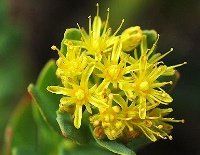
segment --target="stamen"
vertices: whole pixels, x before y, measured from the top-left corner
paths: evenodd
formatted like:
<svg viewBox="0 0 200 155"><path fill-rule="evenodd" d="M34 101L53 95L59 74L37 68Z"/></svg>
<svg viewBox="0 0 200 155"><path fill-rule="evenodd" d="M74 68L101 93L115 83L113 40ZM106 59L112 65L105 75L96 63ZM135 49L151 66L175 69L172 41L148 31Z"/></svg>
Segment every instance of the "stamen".
<svg viewBox="0 0 200 155"><path fill-rule="evenodd" d="M107 16L105 26L103 31L103 35L105 33L108 25L109 17L110 15L109 14L110 10L109 12L110 9L108 7L107 12Z"/></svg>
<svg viewBox="0 0 200 155"><path fill-rule="evenodd" d="M54 44L53 46L52 44L51 49L55 51L59 51L59 50Z"/></svg>
<svg viewBox="0 0 200 155"><path fill-rule="evenodd" d="M169 51L157 58L152 61L152 63L156 62L160 60L173 51L173 49L172 47Z"/></svg>
<svg viewBox="0 0 200 155"><path fill-rule="evenodd" d="M173 140L173 138L170 134L170 136L168 136L169 140Z"/></svg>
<svg viewBox="0 0 200 155"><path fill-rule="evenodd" d="M134 52L134 57L137 61L138 60L138 56L137 49L135 49Z"/></svg>
<svg viewBox="0 0 200 155"><path fill-rule="evenodd" d="M114 36L118 33L122 26L124 22L124 19L122 19L122 21L120 25L113 35Z"/></svg>
<svg viewBox="0 0 200 155"><path fill-rule="evenodd" d="M159 126L156 128L161 129L163 128L163 125L157 125Z"/></svg>
<svg viewBox="0 0 200 155"><path fill-rule="evenodd" d="M168 69L176 68L181 66L187 64L187 62L183 62L183 63L172 66L168 67Z"/></svg>
<svg viewBox="0 0 200 155"><path fill-rule="evenodd" d="M108 105L112 106L113 96L113 94L109 94L108 99L109 97L108 104Z"/></svg>
<svg viewBox="0 0 200 155"><path fill-rule="evenodd" d="M91 15L88 17L89 21L89 33L91 36L91 30L92 24L91 19Z"/></svg>
<svg viewBox="0 0 200 155"><path fill-rule="evenodd" d="M99 16L99 4L98 3L96 4L97 10L97 16Z"/></svg>
<svg viewBox="0 0 200 155"><path fill-rule="evenodd" d="M54 44L51 48L52 50L57 51L59 56L63 58L65 58L65 57L55 45Z"/></svg>
<svg viewBox="0 0 200 155"><path fill-rule="evenodd" d="M79 24L77 22L77 25L81 33L83 39L85 42L86 38L85 37Z"/></svg>
<svg viewBox="0 0 200 155"><path fill-rule="evenodd" d="M148 51L147 50L147 54L148 52L147 57L149 57L155 49L157 45L157 43L159 39L159 35L160 36L158 33L157 38L151 49Z"/></svg>

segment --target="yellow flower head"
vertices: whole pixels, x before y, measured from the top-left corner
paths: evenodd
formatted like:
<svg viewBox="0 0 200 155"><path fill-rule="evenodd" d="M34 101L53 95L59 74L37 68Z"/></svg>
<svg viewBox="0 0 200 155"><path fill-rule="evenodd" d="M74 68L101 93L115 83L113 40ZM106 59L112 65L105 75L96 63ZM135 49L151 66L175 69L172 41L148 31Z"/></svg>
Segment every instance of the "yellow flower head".
<svg viewBox="0 0 200 155"><path fill-rule="evenodd" d="M66 56L59 51L56 47L57 46L52 46L52 49L57 51L59 55L59 59L56 62L56 63L58 67L57 72L56 70L56 75L59 77L69 78L68 77L72 78L82 74L82 73L86 67L88 62L87 63L87 58L85 54L83 53L81 53L81 49L77 47L74 47L68 48L68 52L67 52Z"/></svg>
<svg viewBox="0 0 200 155"><path fill-rule="evenodd" d="M50 86L46 89L49 91L53 93L60 94L64 96L64 97L61 98L60 103L60 110L64 110L68 108L66 107L73 105L75 106L74 117L74 124L76 128L80 128L81 124L82 114L82 107L85 106L88 112L92 113L90 105L91 106L92 105L100 108L101 107L106 107L107 105L105 104L103 99L101 99L95 98L98 96L94 94L96 87L96 85L90 88L88 88L88 81L91 74L94 68L94 64L89 64L85 70L84 71L80 80L80 82L78 81L73 81L67 80L64 82L68 83L68 87L52 86Z"/></svg>
<svg viewBox="0 0 200 155"><path fill-rule="evenodd" d="M129 78L124 76L124 75L130 72L130 67L127 67L126 64L126 57L123 56L122 49L122 43L120 39L118 39L113 46L112 53L107 55L107 57L103 57L103 61L101 62L97 62L96 65L97 69L101 71L101 73L97 75L99 76L99 77L104 79L104 81L100 84L103 85L108 86L111 82L116 89L118 85L118 84L126 79L128 79Z"/></svg>
<svg viewBox="0 0 200 155"><path fill-rule="evenodd" d="M139 105L139 115L143 120L146 116L146 109L147 103L155 106L161 103L162 104L167 104L173 101L169 94L168 94L161 88L164 86L170 84L172 84L172 81L159 82L159 78L163 76L174 74L174 68L182 65L186 63L168 67L161 62L158 61L162 59L162 58L172 51L173 50L171 50L165 54L162 55L158 53L150 57L154 50L158 40L156 42L151 49L146 49L146 46L144 42L146 41L144 36L144 40L141 46L141 56L138 58L137 54L135 54L135 58L130 59L131 66L133 70L132 75L132 80L131 82L127 82L125 81L120 84L120 88L125 91L125 92L127 96L130 100L136 100L138 105ZM136 50L135 53L137 52Z"/></svg>
<svg viewBox="0 0 200 155"><path fill-rule="evenodd" d="M82 36L81 41L76 41L72 40L72 44L73 42L75 46L79 46L87 50L87 54L94 56L96 60L101 60L101 58L103 54L108 52L112 49L112 45L113 45L117 37L116 36L122 25L124 21L123 19L118 29L112 34L111 33L111 29L112 28L108 27L109 17L109 7L107 10L107 18L105 23L104 25L99 15L99 6L97 2L97 14L94 18L93 23L92 22L91 16L87 17L89 18L89 30L88 34L82 27L81 29L78 23L78 26ZM69 44L69 40L67 40L65 42L67 46Z"/></svg>
<svg viewBox="0 0 200 155"><path fill-rule="evenodd" d="M113 106L112 103L113 99L113 95L111 93L109 96L108 103L106 104L110 105L106 108L99 110L99 114L93 115L90 119L90 120L95 127L96 128L98 128L100 126L102 127L104 132L110 140L113 140L119 137L125 127L125 124L122 122L119 114L121 110L119 106Z"/></svg>
<svg viewBox="0 0 200 155"><path fill-rule="evenodd" d="M117 30L111 35L111 28L108 27L109 13L109 8L105 24L104 25L99 15L99 7L97 3L97 14L94 18L93 24L89 16L89 30L88 34L84 29L78 27L82 37L80 41L67 39L64 41L67 46L67 53L65 55L53 45L52 49L58 51L59 58L56 62L57 66L56 76L61 80L61 86L50 86L46 89L53 93L62 95L60 101L59 110L72 114L73 118L74 126L79 129L81 124L83 109L91 114L90 121L94 128L94 135L98 138L104 138L106 135L110 140L121 139L132 139L140 135L144 135L154 142L159 138L167 138L171 139L170 132L173 127L167 122L183 122L183 120L176 120L164 117L173 110L171 108L165 109L158 108L161 103L167 105L173 101L172 97L165 91L164 86L173 83L169 80L162 81L159 79L163 77L172 76L175 72L175 68L186 63L171 66L167 66L160 60L172 51L172 50L164 54L155 53L155 49L157 45L158 38L150 50L147 47L147 40L139 26L132 27L125 29L122 33L117 35L122 26L123 21Z"/></svg>

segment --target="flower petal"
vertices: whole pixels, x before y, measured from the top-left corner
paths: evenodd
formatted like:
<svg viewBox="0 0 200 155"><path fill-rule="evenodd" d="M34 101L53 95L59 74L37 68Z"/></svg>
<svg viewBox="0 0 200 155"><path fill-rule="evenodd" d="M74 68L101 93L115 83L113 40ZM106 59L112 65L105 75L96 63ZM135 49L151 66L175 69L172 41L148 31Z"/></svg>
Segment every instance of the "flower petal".
<svg viewBox="0 0 200 155"><path fill-rule="evenodd" d="M140 97L139 102L139 116L141 119L145 119L146 115L146 99L144 97Z"/></svg>
<svg viewBox="0 0 200 155"><path fill-rule="evenodd" d="M78 129L79 129L81 125L82 113L82 106L80 105L76 105L76 107L74 115L74 126Z"/></svg>
<svg viewBox="0 0 200 155"><path fill-rule="evenodd" d="M70 94L71 90L63 87L57 86L48 86L47 89L48 91L56 94L60 94L70 96L71 92Z"/></svg>

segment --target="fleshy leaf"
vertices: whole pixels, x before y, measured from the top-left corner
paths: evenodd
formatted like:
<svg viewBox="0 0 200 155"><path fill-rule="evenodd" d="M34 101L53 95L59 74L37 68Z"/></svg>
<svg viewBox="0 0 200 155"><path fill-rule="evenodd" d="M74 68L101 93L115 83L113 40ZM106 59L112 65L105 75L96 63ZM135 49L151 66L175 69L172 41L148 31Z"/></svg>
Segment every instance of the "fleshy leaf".
<svg viewBox="0 0 200 155"><path fill-rule="evenodd" d="M126 155L136 155L136 153L124 145L115 141L110 141L110 140L108 141L95 139L98 144L103 147L111 151L112 152L117 153L115 154Z"/></svg>
<svg viewBox="0 0 200 155"><path fill-rule="evenodd" d="M124 155L136 155L136 153L127 147L123 144L118 142L115 140L116 141L106 140L102 140L95 138L95 135L94 138L99 145L104 148L109 150L110 151L117 154ZM92 133L93 133L92 128L91 126L90 128Z"/></svg>
<svg viewBox="0 0 200 155"><path fill-rule="evenodd" d="M148 137L142 136L137 138L136 138L131 141L127 144L127 147L131 148L133 150L137 151L137 150L142 148L143 147L144 147L149 144L153 142L151 141L147 138Z"/></svg>
<svg viewBox="0 0 200 155"><path fill-rule="evenodd" d="M32 84L29 85L28 90L31 95L33 98L40 112L47 123L56 131L60 132L60 130L58 124L56 120L56 112L58 108L59 102L59 95L55 95L47 91L47 86L52 85L59 85L59 82L55 74L56 68L55 62L52 60L50 60L46 65L39 76L36 86L35 86Z"/></svg>
<svg viewBox="0 0 200 155"><path fill-rule="evenodd" d="M158 36L157 32L154 30L145 30L144 29L143 34L146 35L147 39L147 47L150 48L152 47L156 40Z"/></svg>
<svg viewBox="0 0 200 155"><path fill-rule="evenodd" d="M87 126L85 126L82 122L80 129L76 129L73 123L73 120L71 116L70 115L70 114L57 111L57 121L59 125L62 132L63 136L72 140L75 142L83 144L85 144L89 142L90 134L89 136L90 131L89 133Z"/></svg>
<svg viewBox="0 0 200 155"><path fill-rule="evenodd" d="M63 54L66 54L67 52L67 44L66 46L65 42L67 39L74 40L79 40L77 41L81 40L81 34L79 30L80 29L73 28L69 28L71 29L66 29L65 34L64 32L64 37L61 43L61 49L60 49Z"/></svg>
<svg viewBox="0 0 200 155"><path fill-rule="evenodd" d="M25 152L31 152L37 154L37 128L36 123L33 117L31 103L30 105L31 101L30 98L27 96L25 96L17 106L14 112L11 116L11 119L10 119L6 128L5 136L4 153L6 154L10 154L12 150L13 154L18 154L17 152L24 150L22 151Z"/></svg>
<svg viewBox="0 0 200 155"><path fill-rule="evenodd" d="M113 155L115 154L111 152L102 148L101 148L94 144L90 144L88 145L81 145L73 146L69 146L70 148L69 150L68 146L67 147L66 149L66 146L61 147L63 146L61 146L60 153L59 155L94 155L92 154L99 155ZM66 144L64 145L69 145L71 144ZM68 141L67 143L69 143Z"/></svg>

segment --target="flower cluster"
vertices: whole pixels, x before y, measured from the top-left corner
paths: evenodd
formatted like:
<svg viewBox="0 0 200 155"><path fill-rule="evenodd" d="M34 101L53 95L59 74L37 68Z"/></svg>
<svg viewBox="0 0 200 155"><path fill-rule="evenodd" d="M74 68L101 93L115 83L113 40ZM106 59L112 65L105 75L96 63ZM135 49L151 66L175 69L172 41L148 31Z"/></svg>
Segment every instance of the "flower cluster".
<svg viewBox="0 0 200 155"><path fill-rule="evenodd" d="M58 51L59 57L56 63L58 67L56 73L57 77L61 79L62 86L50 86L47 88L50 92L63 95L60 101L59 110L67 112L71 114L74 122L74 126L78 129L81 125L83 111L87 111L91 114L90 121L94 129L94 135L98 138L102 138L106 137L111 140L119 139L132 139L143 134L147 136L150 140L155 141L159 138L172 138L170 132L173 127L167 122L184 122L176 119L164 117L173 110L170 108L164 109L157 107L161 104L167 105L173 101L172 97L164 90L164 86L172 84L172 81L161 81L162 77L173 76L176 68L186 63L184 63L173 66L167 66L160 60L172 51L172 49L165 54L155 53L155 50L159 36L158 34L156 41L150 49L147 48L147 39L143 32L139 26L132 27L125 29L120 35L119 33L124 21L122 21L118 29L113 34L109 25L109 8L108 10L106 22L103 23L99 15L99 7L97 3L97 14L92 22L91 15L89 18L89 33L78 25L81 36L80 40L65 39L64 43L67 47L67 54L53 46L52 49Z"/></svg>

